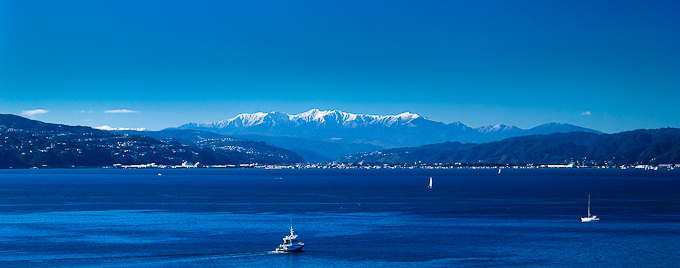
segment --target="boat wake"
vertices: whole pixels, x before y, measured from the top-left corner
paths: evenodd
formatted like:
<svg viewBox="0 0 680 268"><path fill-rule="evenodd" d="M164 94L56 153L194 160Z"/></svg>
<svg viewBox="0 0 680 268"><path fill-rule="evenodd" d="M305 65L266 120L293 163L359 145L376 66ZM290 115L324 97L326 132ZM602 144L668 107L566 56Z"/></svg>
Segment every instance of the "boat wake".
<svg viewBox="0 0 680 268"><path fill-rule="evenodd" d="M172 255L165 256L147 257L154 260L156 257L158 262L152 261L156 263L160 262L185 262L205 260L216 259L242 258L268 255L273 253L269 251L263 251L259 252L251 252L229 253L201 254Z"/></svg>
<svg viewBox="0 0 680 268"><path fill-rule="evenodd" d="M196 254L181 254L159 255L138 255L116 256L105 256L95 257L91 256L85 257L44 257L39 260L39 263L47 264L52 263L69 266L88 267L102 267L103 264L107 267L128 267L138 265L153 265L174 264L188 262L197 262L221 259L240 258L247 258L280 253L273 251L261 251L259 252L216 253ZM16 258L12 260L0 261L0 266L15 266L11 264L31 262L35 262L35 259L24 259Z"/></svg>
<svg viewBox="0 0 680 268"><path fill-rule="evenodd" d="M271 251L264 251L260 252L252 252L234 253L230 253L210 254L206 254L202 256L200 256L200 258L204 259L208 259L229 258L233 258L246 257L259 256L271 254L274 253Z"/></svg>

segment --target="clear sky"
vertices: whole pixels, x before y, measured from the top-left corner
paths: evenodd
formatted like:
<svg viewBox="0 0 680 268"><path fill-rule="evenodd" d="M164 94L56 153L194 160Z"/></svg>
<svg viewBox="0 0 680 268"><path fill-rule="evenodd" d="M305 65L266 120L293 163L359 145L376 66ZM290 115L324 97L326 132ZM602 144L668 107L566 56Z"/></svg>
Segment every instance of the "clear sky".
<svg viewBox="0 0 680 268"><path fill-rule="evenodd" d="M472 127L502 123L527 129L548 122L569 123L610 133L643 128L680 127L680 1L489 1L370 1L360 0L318 1L207 1L182 1L0 0L0 112L21 115L47 122L89 126L140 127L156 130L192 122L205 123L233 117L240 113L279 111L296 114L313 108L371 114L397 114L407 111L445 123L457 121Z"/></svg>

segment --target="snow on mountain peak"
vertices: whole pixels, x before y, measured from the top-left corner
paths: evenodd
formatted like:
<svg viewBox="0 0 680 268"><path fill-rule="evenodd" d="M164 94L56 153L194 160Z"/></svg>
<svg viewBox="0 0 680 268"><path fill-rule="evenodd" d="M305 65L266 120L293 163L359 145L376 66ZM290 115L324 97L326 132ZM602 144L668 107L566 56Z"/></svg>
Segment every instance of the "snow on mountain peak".
<svg viewBox="0 0 680 268"><path fill-rule="evenodd" d="M493 125L483 126L476 129L481 133L498 132L511 130L516 128L515 127L502 124L496 124L498 125Z"/></svg>
<svg viewBox="0 0 680 268"><path fill-rule="evenodd" d="M248 127L261 123L263 119L269 113L257 112L252 114L244 113L240 114L233 118L224 120L213 124L219 127L233 125L233 126Z"/></svg>
<svg viewBox="0 0 680 268"><path fill-rule="evenodd" d="M404 120L410 120L415 119L421 117L417 114L414 114L409 112L405 112L398 115L396 116Z"/></svg>
<svg viewBox="0 0 680 268"><path fill-rule="evenodd" d="M290 115L282 112L273 111L269 113L259 112L250 114L246 113L240 114L233 118L220 121L220 122L202 125L207 126L220 128L227 127L247 128L263 124L268 124L272 125L285 124L301 125L306 124L327 125L338 125L348 128L379 124L383 124L387 126L409 124L412 120L420 117L419 115L407 112L396 115L377 115L355 114L345 112L338 110L326 110L313 109L297 114Z"/></svg>
<svg viewBox="0 0 680 268"><path fill-rule="evenodd" d="M336 111L334 110L330 110L322 111L317 109L314 109L295 115L290 116L290 120L297 121L301 120L306 122L310 122L314 121L316 122L323 123L327 120L325 119L328 115L336 113Z"/></svg>

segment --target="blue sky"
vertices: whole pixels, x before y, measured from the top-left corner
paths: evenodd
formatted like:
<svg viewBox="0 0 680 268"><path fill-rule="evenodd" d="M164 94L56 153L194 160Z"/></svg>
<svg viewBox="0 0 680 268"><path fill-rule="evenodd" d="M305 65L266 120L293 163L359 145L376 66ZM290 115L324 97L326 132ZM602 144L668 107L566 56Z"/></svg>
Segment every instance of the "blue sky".
<svg viewBox="0 0 680 268"><path fill-rule="evenodd" d="M295 114L314 108L373 114L397 114L407 111L447 123L458 121L472 127L502 123L527 129L548 122L570 123L611 133L642 128L680 127L680 1L240 1L56 1L0 0L0 113L23 114L36 120L75 125L125 127L143 127L155 130L191 122L214 122L242 113L280 111Z"/></svg>

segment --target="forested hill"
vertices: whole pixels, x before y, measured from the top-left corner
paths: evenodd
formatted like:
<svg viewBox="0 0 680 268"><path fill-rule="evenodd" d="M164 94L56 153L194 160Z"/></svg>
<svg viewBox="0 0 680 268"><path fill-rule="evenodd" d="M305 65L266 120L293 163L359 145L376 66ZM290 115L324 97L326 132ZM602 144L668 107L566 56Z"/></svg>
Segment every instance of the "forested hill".
<svg viewBox="0 0 680 268"><path fill-rule="evenodd" d="M423 163L483 163L516 164L567 163L574 161L583 161L599 163L642 164L680 163L680 129L674 128L665 128L650 130L639 130L610 134L599 134L582 132L562 133L516 137L494 142L477 144L469 143L448 142L417 147L392 149L348 156L338 160L345 162L388 163L393 164L422 162Z"/></svg>
<svg viewBox="0 0 680 268"><path fill-rule="evenodd" d="M29 119L14 115L0 114L0 168L17 168L46 167L50 168L110 166L114 164L138 164L155 163L161 165L177 165L186 162L194 163L199 162L207 165L248 164L254 163L267 164L288 164L302 162L302 158L287 150L270 146L260 142L250 142L245 140L224 138L210 140L210 142L194 143L183 140L160 140L146 136L104 131L87 127L52 124Z"/></svg>

